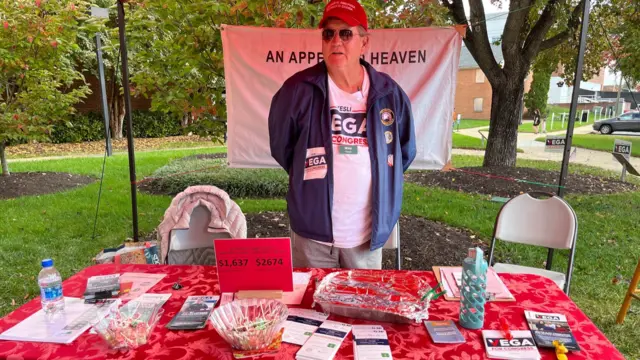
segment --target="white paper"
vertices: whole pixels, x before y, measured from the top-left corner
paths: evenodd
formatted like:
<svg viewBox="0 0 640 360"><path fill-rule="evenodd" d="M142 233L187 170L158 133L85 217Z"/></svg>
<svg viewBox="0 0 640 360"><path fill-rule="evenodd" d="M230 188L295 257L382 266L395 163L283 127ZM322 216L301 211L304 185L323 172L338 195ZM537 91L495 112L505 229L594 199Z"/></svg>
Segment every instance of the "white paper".
<svg viewBox="0 0 640 360"><path fill-rule="evenodd" d="M148 302L157 304L159 308L163 306L166 301L170 298L172 294L169 293L165 294L159 294L145 293L135 299L135 301L144 302Z"/></svg>
<svg viewBox="0 0 640 360"><path fill-rule="evenodd" d="M387 335L387 334L383 327L379 325L353 325L352 329L354 350L354 360L392 360L392 355Z"/></svg>
<svg viewBox="0 0 640 360"><path fill-rule="evenodd" d="M335 321L327 320L321 325L296 354L296 360L331 360L335 356L343 341L349 333L351 329L351 325Z"/></svg>
<svg viewBox="0 0 640 360"><path fill-rule="evenodd" d="M5 340L56 343L68 344L74 341L77 337L83 333L97 320L101 313L106 313L108 306L102 309L93 304L85 304L83 298L79 298L65 297L65 307L64 311L54 316L51 320L47 320L47 316L42 309L35 313L29 317L0 335L0 339Z"/></svg>
<svg viewBox="0 0 640 360"><path fill-rule="evenodd" d="M164 278L167 274L139 273L123 273L120 277L120 283L133 282L130 292L120 297L125 302L136 298L147 292L149 290Z"/></svg>
<svg viewBox="0 0 640 360"><path fill-rule="evenodd" d="M310 272L302 273L304 272L293 272L293 282L294 290L290 292L283 292L282 302L288 305L299 305L302 301L307 289L308 284L311 278L312 273Z"/></svg>
<svg viewBox="0 0 640 360"><path fill-rule="evenodd" d="M313 334L324 321L328 318L328 314L323 313L308 309L290 308L288 318L284 325L284 331L282 341L298 345L303 345Z"/></svg>

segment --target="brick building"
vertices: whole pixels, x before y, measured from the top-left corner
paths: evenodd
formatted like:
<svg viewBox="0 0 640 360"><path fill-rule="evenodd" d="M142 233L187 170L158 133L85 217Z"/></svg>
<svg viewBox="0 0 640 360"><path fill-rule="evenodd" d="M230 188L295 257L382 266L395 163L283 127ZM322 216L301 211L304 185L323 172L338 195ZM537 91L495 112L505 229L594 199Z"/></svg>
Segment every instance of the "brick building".
<svg viewBox="0 0 640 360"><path fill-rule="evenodd" d="M492 95L491 86L485 75L470 53L467 48L463 44L460 56L459 68L457 76L457 80L455 102L455 111L465 119L490 119ZM504 61L500 45L492 45L491 47L494 57L499 64ZM532 78L531 73L525 81L525 94L530 88Z"/></svg>

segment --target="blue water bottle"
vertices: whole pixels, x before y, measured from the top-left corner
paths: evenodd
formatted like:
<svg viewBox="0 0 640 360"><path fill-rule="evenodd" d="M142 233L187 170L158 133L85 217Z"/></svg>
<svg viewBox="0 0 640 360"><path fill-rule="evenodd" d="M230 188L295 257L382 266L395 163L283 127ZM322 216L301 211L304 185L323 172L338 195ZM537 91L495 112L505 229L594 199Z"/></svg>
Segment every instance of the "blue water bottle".
<svg viewBox="0 0 640 360"><path fill-rule="evenodd" d="M486 293L487 271L488 267L487 263L484 259L482 249L477 247L469 249L468 257L464 259L462 270L460 294L461 298L460 307L460 315L459 322L462 327L473 330L482 328L484 323L484 314L486 298Z"/></svg>

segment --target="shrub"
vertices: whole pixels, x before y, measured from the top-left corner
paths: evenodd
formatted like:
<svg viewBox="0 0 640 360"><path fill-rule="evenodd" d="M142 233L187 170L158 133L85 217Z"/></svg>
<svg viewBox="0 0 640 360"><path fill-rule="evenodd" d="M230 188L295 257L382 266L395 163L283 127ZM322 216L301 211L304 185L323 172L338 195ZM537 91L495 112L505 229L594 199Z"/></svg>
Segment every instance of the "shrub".
<svg viewBox="0 0 640 360"><path fill-rule="evenodd" d="M180 118L174 115L157 112L145 111L138 110L133 112L133 133L135 138L157 138L182 135L182 130ZM123 136L127 137L127 129L125 125L123 132Z"/></svg>
<svg viewBox="0 0 640 360"><path fill-rule="evenodd" d="M286 195L288 188L288 177L285 171L278 169L245 169L227 168L226 163L226 158L220 159L203 158L205 159L190 158L177 160L157 170L151 177L157 178L148 185L154 193L162 193L174 196L191 185L213 185L227 192L231 198L281 198Z"/></svg>
<svg viewBox="0 0 640 360"><path fill-rule="evenodd" d="M50 140L54 143L74 143L88 141L95 141L104 139L104 122L102 113L96 112L88 112L90 113L74 114L68 122L56 124L53 128ZM179 118L173 115L136 109L133 113L133 133L135 138L157 138L182 135L183 131ZM123 136L127 137L126 119L123 130Z"/></svg>
<svg viewBox="0 0 640 360"><path fill-rule="evenodd" d="M74 114L69 121L54 125L51 135L51 141L54 143L76 143L86 141L96 141L104 138L104 124L102 115L94 112L83 114Z"/></svg>

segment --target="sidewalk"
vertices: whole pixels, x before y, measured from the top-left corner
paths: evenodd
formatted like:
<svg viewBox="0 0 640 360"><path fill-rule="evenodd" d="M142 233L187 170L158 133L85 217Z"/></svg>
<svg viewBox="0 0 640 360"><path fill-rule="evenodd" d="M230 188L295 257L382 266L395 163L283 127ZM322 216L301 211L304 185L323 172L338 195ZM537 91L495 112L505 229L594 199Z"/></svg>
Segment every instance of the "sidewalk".
<svg viewBox="0 0 640 360"><path fill-rule="evenodd" d="M517 146L525 152L523 153L517 153L518 158L534 160L562 161L563 153L558 153L544 152L545 144L534 140L538 137L542 137L548 135L561 135L565 133L565 129L560 131L550 132L546 134L518 133ZM622 167L614 157L608 152L577 148L575 157L570 159L571 163L587 165L597 167L611 171L620 172ZM480 150L476 150L454 149L452 153L456 154L480 156L484 155L484 151ZM462 129L457 133L473 137L482 138L478 130L486 127ZM574 134L588 134L592 132L592 126L590 125L575 128ZM640 169L640 158L635 157L631 157L630 162L636 169ZM483 134L486 136L487 132L483 130Z"/></svg>

